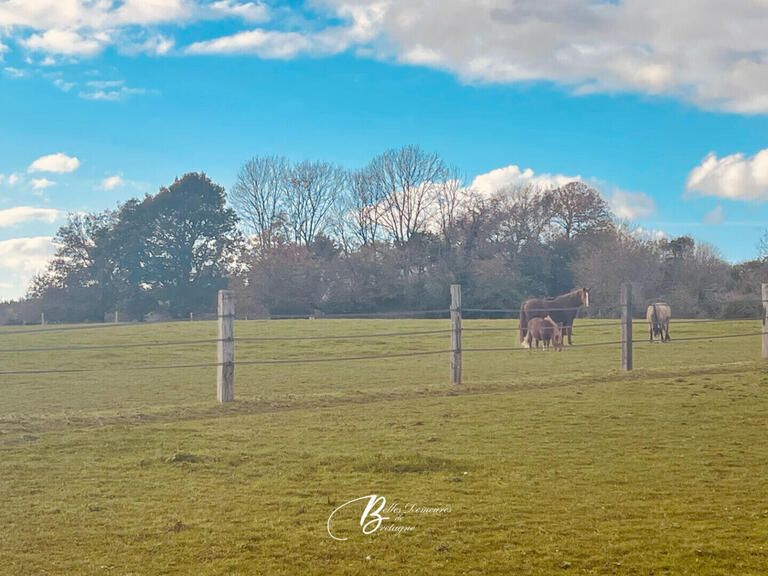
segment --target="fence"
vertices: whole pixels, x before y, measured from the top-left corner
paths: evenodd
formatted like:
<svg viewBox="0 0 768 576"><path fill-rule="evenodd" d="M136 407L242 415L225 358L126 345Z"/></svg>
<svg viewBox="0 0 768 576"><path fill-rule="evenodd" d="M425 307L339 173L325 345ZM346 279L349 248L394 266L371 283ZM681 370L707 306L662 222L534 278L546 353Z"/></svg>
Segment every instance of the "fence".
<svg viewBox="0 0 768 576"><path fill-rule="evenodd" d="M208 344L217 344L217 362L211 362L124 367L124 370L164 370L215 367L217 374L217 400L222 403L234 401L235 366L241 365L295 364L377 360L437 355L449 355L450 381L453 385L461 384L463 353L522 351L520 347L463 348L462 333L473 331L518 331L518 327L496 327L468 328L462 326L463 314L515 313L515 310L462 308L461 285L455 284L450 287L451 300L450 309L413 312L386 313L377 317L449 314L451 327L446 329L388 332L362 334L307 336L277 336L238 338L234 334L235 305L233 291L219 291L217 317L218 337L214 339L183 340L143 343L76 345L49 347L0 348L0 353L46 352L57 351L102 350L122 348L163 347ZM344 340L371 338L396 338L408 336L444 335L450 334L450 348L442 350L412 351L405 353L360 355L343 357L323 357L288 359L260 359L235 360L235 342ZM621 326L621 339L574 345L579 348L599 346L621 346L621 370L631 371L633 367L633 336L633 318L631 285L624 284L620 293L620 321L590 324L590 327ZM762 336L762 358L768 358L768 283L763 283L761 293L762 312L761 316L762 330L757 332L676 338L676 342ZM0 370L0 375L43 374L97 372L99 367L18 370ZM96 326L67 326L61 327L16 330L0 334L7 335L92 329ZM720 320L678 320L673 323L702 323ZM115 328L131 324L117 323L98 325L99 328ZM335 315L327 317L346 318L353 315ZM561 310L579 311L580 306Z"/></svg>

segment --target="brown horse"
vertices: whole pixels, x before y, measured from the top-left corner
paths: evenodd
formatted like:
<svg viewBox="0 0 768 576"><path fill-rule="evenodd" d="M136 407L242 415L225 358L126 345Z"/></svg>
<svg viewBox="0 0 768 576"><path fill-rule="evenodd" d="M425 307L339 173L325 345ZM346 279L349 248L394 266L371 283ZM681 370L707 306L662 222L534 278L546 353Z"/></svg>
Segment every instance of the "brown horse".
<svg viewBox="0 0 768 576"><path fill-rule="evenodd" d="M537 317L529 320L526 338L526 347L532 349L534 340L536 349L540 348L538 343L543 342L544 348L549 349L551 343L554 348L559 351L563 349L562 324L555 323L549 316L542 318Z"/></svg>
<svg viewBox="0 0 768 576"><path fill-rule="evenodd" d="M519 321L519 342L522 346L526 340L529 318L550 316L555 323L562 324L563 336L568 338L568 345L572 344L572 332L573 322L581 306L589 307L589 292L587 288L577 288L566 294L551 298L532 298L523 302L520 308Z"/></svg>

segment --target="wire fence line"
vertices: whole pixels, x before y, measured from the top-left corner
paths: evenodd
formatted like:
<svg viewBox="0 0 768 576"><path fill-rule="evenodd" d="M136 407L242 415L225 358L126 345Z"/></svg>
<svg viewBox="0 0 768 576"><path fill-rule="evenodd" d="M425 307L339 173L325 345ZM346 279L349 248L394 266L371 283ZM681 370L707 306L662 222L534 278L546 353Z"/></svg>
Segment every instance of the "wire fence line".
<svg viewBox="0 0 768 576"><path fill-rule="evenodd" d="M450 333L451 329L440 329L438 330L412 331L362 334L340 335L304 336L293 337L289 336L261 337L235 337L234 342L253 342L276 341L303 341L326 340L339 340L356 339L377 338L400 337L443 334Z"/></svg>
<svg viewBox="0 0 768 576"><path fill-rule="evenodd" d="M164 347L168 347L219 343L221 339L198 339L196 340L185 340L137 343L90 345L73 345L42 347L0 348L0 353L45 352L52 351L77 351ZM236 337L232 339L236 342L304 341L345 340L437 335L450 334L451 329L447 329L377 333L306 336L275 336L253 337ZM507 327L463 327L462 332L514 332L519 330L519 325ZM612 327L621 326L621 322L609 322L605 323L579 324L579 330L603 327ZM687 320L671 321L670 324L692 324L712 322L723 322L719 320L700 319L702 320ZM32 332L54 332L60 329L15 332L11 334L24 334ZM635 321L634 324L643 325L642 321ZM62 328L59 330L72 329L80 329L79 328ZM121 324L124 326L136 324Z"/></svg>
<svg viewBox="0 0 768 576"><path fill-rule="evenodd" d="M229 364L236 366L290 364L321 363L402 358L449 354L452 350L435 350L433 351L418 351L403 353L323 358L306 358L242 361L237 361L230 363L211 362L206 363L138 366L111 366L107 370L114 372L144 371L217 367ZM57 369L37 369L0 371L0 375L25 375L82 373L103 372L103 368L61 368Z"/></svg>
<svg viewBox="0 0 768 576"><path fill-rule="evenodd" d="M232 292L224 291L219 293L219 312L216 316L219 324L219 338L198 339L115 344L42 346L11 348L0 348L1 353L14 353L148 348L211 344L217 344L218 362L174 363L158 365L111 365L107 367L40 368L15 370L1 370L0 375L14 375L71 374L105 372L130 372L208 368L219 368L219 376L228 369L232 375L234 366L287 365L383 360L442 355L450 355L452 372L458 367L458 380L452 377L452 383L460 382L461 355L465 353L520 352L528 349L516 346L482 347L461 347L461 332L509 332L521 329L519 321L511 326L475 326L461 327L462 314L491 314L514 313L518 310L500 308L494 309L462 308L460 287L454 284L451 288L452 300L450 308L434 310L396 311L365 314L323 314L315 317L326 319L379 318L396 319L420 316L451 314L451 327L447 329L396 331L356 334L325 334L302 336L270 336L234 337L233 328L235 318ZM334 341L442 335L451 334L451 349L427 350L413 350L405 352L387 352L341 356L299 357L234 360L234 343L247 343L305 341ZM644 320L631 318L631 290L625 286L622 301L622 321L596 322L579 322L579 329L622 326L622 338L567 346L575 349L621 345L623 358L629 353L630 362L626 369L631 370L631 344L645 342L631 337L631 326L645 324ZM138 326L148 324L139 322L117 323L78 326L44 327L3 332L0 336ZM768 335L764 326L763 331L681 337L671 342L707 341ZM723 319L675 319L670 324L693 324L730 321ZM551 309L547 312L580 311L582 306ZM228 300L228 308L222 308L223 296ZM544 309L531 309L530 312L544 312ZM292 317L306 319L307 315ZM223 351L228 348L227 356Z"/></svg>
<svg viewBox="0 0 768 576"><path fill-rule="evenodd" d="M342 357L300 358L236 361L231 364L237 366L274 365L324 363L392 359L450 354L454 350L448 349L417 351L402 353L353 356ZM219 367L224 364L217 362L140 366L111 366L107 369L101 368L73 368L6 370L0 371L0 375L34 375L88 373L108 371L120 372L205 368ZM753 337L768 334L768 332L752 332L748 333L678 338L667 343ZM533 349L517 347L472 347L461 349L465 353L512 352L529 352ZM623 340L614 340L589 343L568 345L568 348L585 348L620 345L627 342ZM188 341L184 342L207 343L214 342L218 340L207 340L203 341ZM648 340L633 339L632 343L644 343ZM98 349L102 347L96 346L88 349ZM135 344L137 348L144 344ZM17 351L15 350L0 350L1 351Z"/></svg>
<svg viewBox="0 0 768 576"><path fill-rule="evenodd" d="M249 317L242 315L232 316L239 321L260 321L302 319L368 319L385 318L396 319L405 318L436 319L434 315L447 314L451 312L450 308L437 309L371 312L337 313L276 314L262 317ZM0 336L66 331L93 330L123 327L133 327L157 324L200 322L210 322L218 319L214 313L197 316L194 320L178 318L148 321L116 322L93 323L73 326L40 325L36 328L0 330ZM519 314L520 308L462 308L462 314ZM695 322L727 322L745 320L750 318L731 318L670 320L672 323ZM552 309L527 309L528 312L575 311L584 310L583 306ZM736 300L740 303L768 303L768 300L754 299ZM620 305L600 306L601 313L607 310L616 311L620 310ZM582 319L602 319L585 315ZM635 321L642 322L644 319L637 317Z"/></svg>
<svg viewBox="0 0 768 576"><path fill-rule="evenodd" d="M125 344L87 345L75 345L44 347L10 348L0 348L0 353L35 352L64 351L81 351L94 350L117 349L144 348L192 345L216 343L222 341L219 339L202 339L200 340L166 341L162 342L131 343Z"/></svg>

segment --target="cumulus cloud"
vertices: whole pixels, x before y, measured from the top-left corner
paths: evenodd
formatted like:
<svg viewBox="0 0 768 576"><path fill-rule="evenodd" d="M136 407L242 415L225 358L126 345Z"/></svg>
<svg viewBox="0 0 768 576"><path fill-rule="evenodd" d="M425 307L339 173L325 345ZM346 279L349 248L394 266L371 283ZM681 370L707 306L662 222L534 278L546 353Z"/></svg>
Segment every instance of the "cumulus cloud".
<svg viewBox="0 0 768 576"><path fill-rule="evenodd" d="M86 38L75 31L62 29L50 29L41 34L34 34L20 42L28 50L71 56L93 56L102 51L103 47L109 40L109 36L102 32Z"/></svg>
<svg viewBox="0 0 768 576"><path fill-rule="evenodd" d="M468 82L513 83L535 81L554 82L580 93L625 91L676 96L704 107L747 113L768 112L768 37L763 33L768 21L768 6L748 0L736 0L726 3L711 0L637 0L589 2L582 0L518 1L488 0L479 5L461 0L318 0L312 4L325 6L335 17L327 28L293 32L301 37L287 37L293 46L305 46L300 50L290 50L280 57L292 57L303 52L328 53L329 42L341 51L351 47L379 58L446 69ZM253 53L262 57L275 57L275 51L262 48L275 30L253 30L192 44L190 53Z"/></svg>
<svg viewBox="0 0 768 576"><path fill-rule="evenodd" d="M39 179L33 179L32 182L33 189L36 190L41 191L56 185L56 183L45 178Z"/></svg>
<svg viewBox="0 0 768 576"><path fill-rule="evenodd" d="M127 24L157 24L187 19L193 10L193 3L183 0L125 0L114 13L118 21Z"/></svg>
<svg viewBox="0 0 768 576"><path fill-rule="evenodd" d="M644 193L638 192L630 192L619 190L615 190L607 199L609 206L615 215L620 219L633 220L641 218L646 218L654 214L657 208L653 198Z"/></svg>
<svg viewBox="0 0 768 576"><path fill-rule="evenodd" d="M27 169L28 173L41 172L68 173L75 171L81 163L77 157L71 157L63 153L57 153L39 157Z"/></svg>
<svg viewBox="0 0 768 576"><path fill-rule="evenodd" d="M703 223L709 225L721 225L724 221L724 214L722 206L719 205L705 215L702 220Z"/></svg>
<svg viewBox="0 0 768 576"><path fill-rule="evenodd" d="M479 194L485 196L491 195L501 189L505 188L529 185L545 188L553 188L561 186L573 181L580 181L582 176L567 176L560 174L535 174L531 168L522 169L516 165L510 165L505 167L496 169L486 173L476 176L469 187Z"/></svg>
<svg viewBox="0 0 768 576"><path fill-rule="evenodd" d="M103 179L100 184L100 188L107 191L111 191L122 186L124 183L122 176L118 175L114 175Z"/></svg>
<svg viewBox="0 0 768 576"><path fill-rule="evenodd" d="M46 236L39 237L17 238L0 241L0 275L4 280L0 286L0 298L5 300L22 297L29 283L34 275L43 272L55 251L52 237Z"/></svg>
<svg viewBox="0 0 768 576"><path fill-rule="evenodd" d="M120 47L122 52L131 55L142 53L158 56L162 56L167 54L172 50L175 45L174 39L162 34L154 34L142 40L137 40L129 39L122 42Z"/></svg>
<svg viewBox="0 0 768 576"><path fill-rule="evenodd" d="M0 210L0 228L13 226L22 223L34 221L38 221L52 223L61 217L60 211L53 209L29 207L30 206L20 206L8 209Z"/></svg>
<svg viewBox="0 0 768 576"><path fill-rule="evenodd" d="M0 241L0 268L8 270L33 274L44 269L54 252L52 237L45 236L26 238L17 238Z"/></svg>
<svg viewBox="0 0 768 576"><path fill-rule="evenodd" d="M11 0L0 3L0 30L9 31L10 40L29 50L84 59L99 54L109 45L128 52L143 50L157 54L169 53L173 44L171 36L153 37L158 28L187 27L184 35L196 35L184 51L191 54L252 54L264 58L292 58L304 55L332 55L349 50L360 56L437 68L450 72L466 82L514 83L537 81L555 83L577 93L630 92L673 96L706 108L741 113L768 113L768 4L751 0L624 0L620 2L577 0L485 0L481 4L457 0L309 0L302 3L283 3L275 10L258 0ZM188 24L224 18L238 21L231 34L206 39L205 28Z"/></svg>
<svg viewBox="0 0 768 576"><path fill-rule="evenodd" d="M689 195L693 194L746 201L768 201L768 149L763 149L752 157L739 153L719 158L712 152L696 167L689 174L686 184L686 190Z"/></svg>

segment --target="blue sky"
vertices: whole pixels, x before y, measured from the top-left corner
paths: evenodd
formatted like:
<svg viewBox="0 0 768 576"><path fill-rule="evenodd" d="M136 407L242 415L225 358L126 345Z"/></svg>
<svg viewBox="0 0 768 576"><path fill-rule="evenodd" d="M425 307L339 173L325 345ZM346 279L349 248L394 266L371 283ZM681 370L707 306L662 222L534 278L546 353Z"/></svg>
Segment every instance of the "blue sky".
<svg viewBox="0 0 768 576"><path fill-rule="evenodd" d="M618 213L642 229L672 236L686 233L713 244L731 261L754 258L768 211L768 63L768 42L765 38L768 10L749 2L732 2L725 13L717 2L628 1L619 3L554 0L550 2L488 0L482 7L466 2L323 0L284 3L188 0L0 0L0 275L0 299L21 296L31 275L43 266L52 249L50 239L68 211L101 210L133 196L154 192L185 172L203 170L227 188L242 163L255 154L280 154L295 159L324 159L354 168L386 149L412 143L439 154L462 171L468 182L489 193L498 186L581 177L597 187Z"/></svg>

